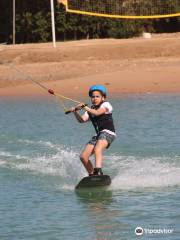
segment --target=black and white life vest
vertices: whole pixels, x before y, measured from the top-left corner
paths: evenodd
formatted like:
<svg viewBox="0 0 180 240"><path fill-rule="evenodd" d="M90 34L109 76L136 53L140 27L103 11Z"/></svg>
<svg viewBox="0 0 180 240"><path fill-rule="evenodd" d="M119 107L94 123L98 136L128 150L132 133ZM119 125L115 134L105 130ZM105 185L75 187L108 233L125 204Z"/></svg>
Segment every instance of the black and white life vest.
<svg viewBox="0 0 180 240"><path fill-rule="evenodd" d="M91 120L97 134L98 134L102 131L105 130L105 129L115 133L115 129L112 116L112 113L106 114L105 113L101 115L97 116L96 116L92 114L88 113L89 115L90 120ZM96 107L95 106L91 106L92 109L97 109L95 110L99 109L104 102L101 103L101 104Z"/></svg>

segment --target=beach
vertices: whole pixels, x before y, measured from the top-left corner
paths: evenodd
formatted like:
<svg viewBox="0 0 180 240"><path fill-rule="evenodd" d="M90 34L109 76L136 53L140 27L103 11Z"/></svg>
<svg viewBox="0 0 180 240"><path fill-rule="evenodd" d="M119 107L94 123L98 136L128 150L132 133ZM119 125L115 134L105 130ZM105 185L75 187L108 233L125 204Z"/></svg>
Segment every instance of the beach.
<svg viewBox="0 0 180 240"><path fill-rule="evenodd" d="M7 45L0 45L0 96L9 96L46 95L47 93L30 81L29 77L54 90L69 97L73 96L86 95L90 85L95 84L102 84L106 86L107 90L110 95L115 95L131 93L175 93L180 92L180 33L152 35L152 39L144 39L143 37L130 39L107 39L85 40L69 42L58 42L56 48L53 48L52 43L29 44Z"/></svg>

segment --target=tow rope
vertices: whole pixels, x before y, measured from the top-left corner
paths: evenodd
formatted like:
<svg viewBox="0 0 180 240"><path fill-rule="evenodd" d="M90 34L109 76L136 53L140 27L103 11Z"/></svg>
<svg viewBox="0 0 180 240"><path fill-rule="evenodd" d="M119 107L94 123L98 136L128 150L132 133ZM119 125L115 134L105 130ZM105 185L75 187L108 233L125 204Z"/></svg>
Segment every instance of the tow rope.
<svg viewBox="0 0 180 240"><path fill-rule="evenodd" d="M78 105L77 109L80 109L87 105L83 103L58 93L51 89L49 89L45 86L39 82L35 80L29 75L26 74L22 71L18 69L18 68L11 64L5 64L7 65L12 69L13 69L18 73L24 77L25 79L30 81L34 83L39 86L39 87L57 98L58 98L59 101L64 110L65 114L67 114L71 113L71 110L67 108L66 107L64 103L64 100L68 100L72 102L77 103ZM76 110L76 107L75 108Z"/></svg>

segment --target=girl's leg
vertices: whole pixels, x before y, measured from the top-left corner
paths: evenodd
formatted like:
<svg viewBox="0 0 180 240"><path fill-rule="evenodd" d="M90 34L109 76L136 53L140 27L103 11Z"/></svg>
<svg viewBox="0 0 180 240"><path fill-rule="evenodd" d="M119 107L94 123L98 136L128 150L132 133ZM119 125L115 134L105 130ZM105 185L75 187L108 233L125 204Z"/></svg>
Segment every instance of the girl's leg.
<svg viewBox="0 0 180 240"><path fill-rule="evenodd" d="M94 149L94 145L90 144L87 144L84 149L81 153L80 155L80 159L88 173L89 174L93 174L93 166L90 160L89 161L89 157L93 154Z"/></svg>
<svg viewBox="0 0 180 240"><path fill-rule="evenodd" d="M103 139L99 140L98 140L94 149L95 159L95 167L97 168L101 168L102 166L102 152L108 145L108 144L107 140Z"/></svg>

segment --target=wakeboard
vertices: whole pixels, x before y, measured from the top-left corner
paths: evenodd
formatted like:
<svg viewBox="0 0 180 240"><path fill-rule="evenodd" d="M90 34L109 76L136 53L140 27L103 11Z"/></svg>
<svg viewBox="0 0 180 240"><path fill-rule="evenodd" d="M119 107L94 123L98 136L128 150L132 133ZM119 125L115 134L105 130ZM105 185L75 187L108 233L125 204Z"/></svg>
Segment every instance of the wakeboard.
<svg viewBox="0 0 180 240"><path fill-rule="evenodd" d="M75 189L87 188L92 187L100 187L107 186L111 184L111 180L110 176L106 175L92 175L94 176L89 176L85 177L82 179L80 181L76 186Z"/></svg>

